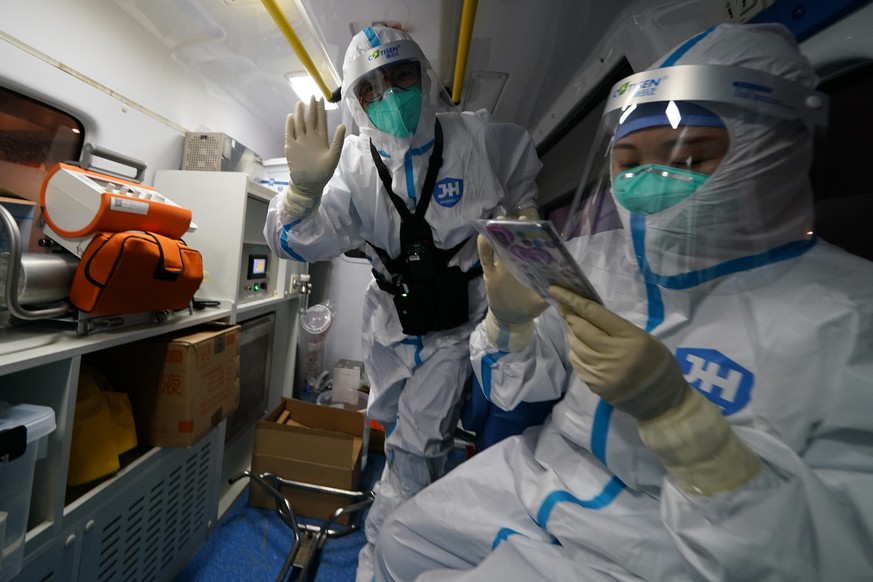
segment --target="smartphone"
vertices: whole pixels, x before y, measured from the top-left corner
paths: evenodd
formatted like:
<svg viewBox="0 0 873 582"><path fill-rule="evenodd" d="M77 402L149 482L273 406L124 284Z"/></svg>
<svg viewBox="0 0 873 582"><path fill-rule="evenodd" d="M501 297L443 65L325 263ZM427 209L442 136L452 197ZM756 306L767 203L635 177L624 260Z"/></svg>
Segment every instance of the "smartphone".
<svg viewBox="0 0 873 582"><path fill-rule="evenodd" d="M479 219L474 222L476 229L487 238L494 251L507 270L521 282L535 291L546 300L554 301L548 293L548 287L553 284L564 287L600 304L603 302L591 283L564 245L551 222L546 220L529 220Z"/></svg>

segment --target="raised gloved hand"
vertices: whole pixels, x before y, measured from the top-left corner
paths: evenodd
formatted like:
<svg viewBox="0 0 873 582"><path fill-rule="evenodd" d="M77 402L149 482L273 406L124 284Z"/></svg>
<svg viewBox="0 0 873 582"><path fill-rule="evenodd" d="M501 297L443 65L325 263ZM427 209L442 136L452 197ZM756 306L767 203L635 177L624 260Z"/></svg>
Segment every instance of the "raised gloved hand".
<svg viewBox="0 0 873 582"><path fill-rule="evenodd" d="M571 363L579 376L592 391L617 408L639 419L638 430L643 441L669 471L677 485L685 492L709 496L719 492L735 490L753 478L760 470L760 460L734 433L731 427L714 405L687 384L678 363L665 345L649 334L602 306L560 287L552 286L549 291L559 303L558 310L567 323Z"/></svg>
<svg viewBox="0 0 873 582"><path fill-rule="evenodd" d="M336 129L332 143L328 145L326 132L327 128L325 108L323 99L317 101L312 97L307 111L302 101L297 103L295 113L289 114L286 120L285 139L285 156L289 167L290 183L283 202L286 214L296 218L301 218L309 215L317 208L324 188L337 166L342 148L346 127L341 123Z"/></svg>
<svg viewBox="0 0 873 582"><path fill-rule="evenodd" d="M479 234L477 245L488 297L489 307L485 322L485 330L490 340L502 351L513 352L522 350L530 343L533 333L533 319L548 307L548 303L535 292L522 284L502 266L485 238Z"/></svg>
<svg viewBox="0 0 873 582"><path fill-rule="evenodd" d="M685 380L679 365L667 347L658 340L638 327L598 304L563 288L552 286L549 293L559 302L558 309L567 324L571 363L579 376L596 394L617 408L639 419L652 418L678 405L690 388Z"/></svg>

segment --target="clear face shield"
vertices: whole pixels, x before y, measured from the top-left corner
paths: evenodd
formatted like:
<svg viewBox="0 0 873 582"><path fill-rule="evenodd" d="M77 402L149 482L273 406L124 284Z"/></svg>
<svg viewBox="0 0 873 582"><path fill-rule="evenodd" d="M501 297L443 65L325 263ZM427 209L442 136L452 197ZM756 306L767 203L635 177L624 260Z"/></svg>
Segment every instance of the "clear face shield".
<svg viewBox="0 0 873 582"><path fill-rule="evenodd" d="M436 112L449 109L450 99L434 71L416 43L407 39L379 45L365 52L351 62L344 72L343 95L347 106L358 126L362 128L372 127L381 132L400 138L410 138L417 132L420 120L433 118Z"/></svg>
<svg viewBox="0 0 873 582"><path fill-rule="evenodd" d="M359 103L377 130L399 137L404 137L416 131L422 107L422 86L420 64L415 61L405 61L382 67L366 75L356 83L353 89Z"/></svg>
<svg viewBox="0 0 873 582"><path fill-rule="evenodd" d="M772 260L767 253L812 237L812 206L808 175L815 127L823 127L826 119L826 98L815 91L756 70L724 66L686 65L653 70L628 77L612 88L585 172L561 234L567 239L583 236L588 240L610 238L612 247L597 246L597 253L629 257L650 281L678 286L679 277L697 281L707 271L736 260ZM580 258L603 264L603 260L585 257Z"/></svg>

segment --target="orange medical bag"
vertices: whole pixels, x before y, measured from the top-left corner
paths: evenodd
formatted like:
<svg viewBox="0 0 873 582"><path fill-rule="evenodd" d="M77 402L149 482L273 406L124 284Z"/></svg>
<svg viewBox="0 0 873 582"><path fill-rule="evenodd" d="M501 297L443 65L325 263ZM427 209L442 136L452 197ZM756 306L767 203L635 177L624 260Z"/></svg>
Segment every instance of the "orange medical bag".
<svg viewBox="0 0 873 582"><path fill-rule="evenodd" d="M82 256L76 271L70 292L70 302L82 312L99 315L182 309L188 305L203 279L202 255L181 240L169 238L152 232L126 231L114 233L99 233L89 244Z"/></svg>

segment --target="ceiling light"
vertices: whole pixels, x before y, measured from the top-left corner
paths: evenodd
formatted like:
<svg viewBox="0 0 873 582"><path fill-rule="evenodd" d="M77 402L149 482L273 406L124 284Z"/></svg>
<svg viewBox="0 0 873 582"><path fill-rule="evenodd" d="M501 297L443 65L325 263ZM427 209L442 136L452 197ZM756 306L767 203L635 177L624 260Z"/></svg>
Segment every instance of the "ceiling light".
<svg viewBox="0 0 873 582"><path fill-rule="evenodd" d="M305 73L289 73L285 75L292 87L294 91L303 102L308 104L313 95L317 100L324 97L313 78L309 75ZM337 109L336 103L331 103L325 99L325 110Z"/></svg>

